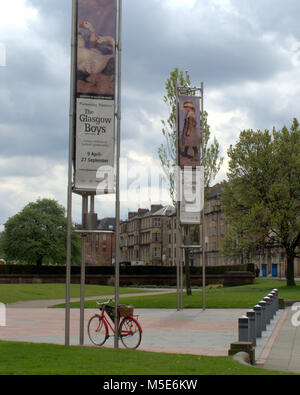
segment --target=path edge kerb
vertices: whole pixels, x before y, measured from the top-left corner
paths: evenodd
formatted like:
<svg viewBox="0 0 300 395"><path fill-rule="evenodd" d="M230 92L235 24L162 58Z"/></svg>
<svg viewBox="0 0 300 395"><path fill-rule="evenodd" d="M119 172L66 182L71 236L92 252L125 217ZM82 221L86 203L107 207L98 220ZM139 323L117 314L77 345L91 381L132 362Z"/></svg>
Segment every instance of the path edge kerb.
<svg viewBox="0 0 300 395"><path fill-rule="evenodd" d="M233 355L233 359L238 362L244 365L251 366L251 367L255 367L255 365L252 365L250 362L250 357L248 353L243 351L241 351Z"/></svg>

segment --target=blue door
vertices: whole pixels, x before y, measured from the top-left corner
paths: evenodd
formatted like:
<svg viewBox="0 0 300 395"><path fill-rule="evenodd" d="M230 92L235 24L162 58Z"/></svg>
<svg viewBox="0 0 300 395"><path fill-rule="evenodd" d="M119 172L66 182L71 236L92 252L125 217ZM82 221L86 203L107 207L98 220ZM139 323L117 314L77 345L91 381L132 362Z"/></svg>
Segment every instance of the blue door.
<svg viewBox="0 0 300 395"><path fill-rule="evenodd" d="M277 277L278 275L278 273L277 264L272 264L272 275L273 277Z"/></svg>
<svg viewBox="0 0 300 395"><path fill-rule="evenodd" d="M263 277L267 277L267 265L266 264L262 264L262 273Z"/></svg>

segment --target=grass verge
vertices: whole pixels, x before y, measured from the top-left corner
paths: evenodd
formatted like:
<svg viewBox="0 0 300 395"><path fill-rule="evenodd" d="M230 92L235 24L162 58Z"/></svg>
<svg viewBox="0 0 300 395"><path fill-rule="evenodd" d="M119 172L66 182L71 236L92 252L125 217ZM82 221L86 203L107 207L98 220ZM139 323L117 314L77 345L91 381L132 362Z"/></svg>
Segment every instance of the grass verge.
<svg viewBox="0 0 300 395"><path fill-rule="evenodd" d="M284 281L277 280L255 279L254 284L241 286L213 289L206 290L206 308L251 308L270 292L272 289L277 288L279 292L279 297L289 300L300 300L300 283L298 282L296 287L287 287ZM177 293L170 293L172 294L141 296L120 298L120 303L125 304L132 304L136 308L164 308L169 309L176 308L177 304ZM183 298L183 308L202 308L202 291L194 291L190 297L184 293ZM96 308L95 301L86 301L85 308ZM71 308L78 308L80 303L71 303ZM57 307L64 307L64 305L58 305Z"/></svg>
<svg viewBox="0 0 300 395"><path fill-rule="evenodd" d="M13 303L22 301L39 300L64 299L66 294L66 288L65 284L0 284L0 302L6 304ZM111 286L87 285L85 287L85 297L94 296L99 296L114 295L115 289ZM80 284L71 284L70 290L71 298L80 298ZM141 293L146 291L142 289L136 289L124 287L120 287L120 294L129 293Z"/></svg>
<svg viewBox="0 0 300 395"><path fill-rule="evenodd" d="M286 373L270 371L240 364L229 357L212 357L176 354L153 353L144 351L72 346L68 347L56 345L7 342L0 341L0 374L13 375L125 375L239 375L277 375Z"/></svg>

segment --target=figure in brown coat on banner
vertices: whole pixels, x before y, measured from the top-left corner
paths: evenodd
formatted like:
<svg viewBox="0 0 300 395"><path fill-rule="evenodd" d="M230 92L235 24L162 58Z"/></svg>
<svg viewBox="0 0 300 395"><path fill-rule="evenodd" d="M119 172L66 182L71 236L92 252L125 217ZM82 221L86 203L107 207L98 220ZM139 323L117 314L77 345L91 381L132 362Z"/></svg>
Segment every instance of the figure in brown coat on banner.
<svg viewBox="0 0 300 395"><path fill-rule="evenodd" d="M199 110L199 98L195 97L189 97L181 96L179 99L179 126L180 130L179 141L179 164L181 167L186 166L191 166L193 167L200 166L200 129L199 125L200 121Z"/></svg>

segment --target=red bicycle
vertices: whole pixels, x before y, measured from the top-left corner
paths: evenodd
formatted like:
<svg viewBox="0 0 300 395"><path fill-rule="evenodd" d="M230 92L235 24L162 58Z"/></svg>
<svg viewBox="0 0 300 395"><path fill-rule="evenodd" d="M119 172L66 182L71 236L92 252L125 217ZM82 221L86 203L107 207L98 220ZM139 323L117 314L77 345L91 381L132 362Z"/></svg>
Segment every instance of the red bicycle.
<svg viewBox="0 0 300 395"><path fill-rule="evenodd" d="M96 302L99 307L101 314L96 314L89 319L88 326L88 335L92 343L98 346L102 346L110 336L114 336L115 330L114 318L115 311L115 307L109 305L113 299L111 299L105 302ZM119 332L118 334L124 346L129 349L135 349L140 345L142 336L142 329L137 319L133 317L133 306L118 305L118 324Z"/></svg>

